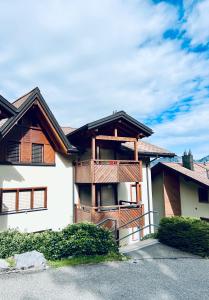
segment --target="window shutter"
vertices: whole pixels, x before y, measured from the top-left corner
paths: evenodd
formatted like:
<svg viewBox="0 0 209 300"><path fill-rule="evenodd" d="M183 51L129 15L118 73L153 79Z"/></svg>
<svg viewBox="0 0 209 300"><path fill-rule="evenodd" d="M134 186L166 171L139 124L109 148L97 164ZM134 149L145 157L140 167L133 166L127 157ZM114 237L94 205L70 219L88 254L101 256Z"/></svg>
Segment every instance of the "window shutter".
<svg viewBox="0 0 209 300"><path fill-rule="evenodd" d="M32 162L35 163L42 163L43 161L43 145L39 144L32 144Z"/></svg>
<svg viewBox="0 0 209 300"><path fill-rule="evenodd" d="M39 190L35 190L34 193L34 201L33 206L34 210L36 208L44 208L45 196L46 189L45 191L45 189L41 189Z"/></svg>
<svg viewBox="0 0 209 300"><path fill-rule="evenodd" d="M9 142L7 145L7 161L12 162L19 162L20 160L20 144L16 142Z"/></svg>
<svg viewBox="0 0 209 300"><path fill-rule="evenodd" d="M15 211L16 209L16 191L3 191L2 194L2 212Z"/></svg>
<svg viewBox="0 0 209 300"><path fill-rule="evenodd" d="M25 190L27 191L20 191L19 194L19 210L27 210L31 208L31 191L29 190Z"/></svg>

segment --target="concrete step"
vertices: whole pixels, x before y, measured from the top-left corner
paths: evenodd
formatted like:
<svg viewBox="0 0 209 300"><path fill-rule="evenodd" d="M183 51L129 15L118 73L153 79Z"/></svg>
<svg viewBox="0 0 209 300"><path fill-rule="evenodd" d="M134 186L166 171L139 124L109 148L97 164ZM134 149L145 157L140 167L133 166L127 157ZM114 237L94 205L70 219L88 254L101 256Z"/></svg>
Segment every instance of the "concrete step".
<svg viewBox="0 0 209 300"><path fill-rule="evenodd" d="M120 253L125 253L123 254L139 250L144 248L148 246L154 245L159 243L160 242L156 239L149 239L141 241L140 241L129 245L120 247L119 249Z"/></svg>

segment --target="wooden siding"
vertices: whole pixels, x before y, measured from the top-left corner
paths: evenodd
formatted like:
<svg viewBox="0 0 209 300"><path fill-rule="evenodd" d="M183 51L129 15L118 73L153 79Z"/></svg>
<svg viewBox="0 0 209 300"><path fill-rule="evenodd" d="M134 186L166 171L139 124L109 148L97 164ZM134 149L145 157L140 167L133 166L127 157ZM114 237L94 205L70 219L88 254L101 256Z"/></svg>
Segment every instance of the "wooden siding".
<svg viewBox="0 0 209 300"><path fill-rule="evenodd" d="M100 207L100 211L98 207L93 207L76 205L75 208L75 221L76 223L86 221L91 222L96 224L103 220L107 218L111 218L116 220L117 222L117 227L119 227L140 216L144 213L144 206L142 205L137 205L134 207L130 207L126 205L122 205L112 206L110 207L106 206ZM134 221L123 228L143 227L144 225L144 218L141 219L137 221ZM111 227L111 222L110 222L106 224L107 227Z"/></svg>
<svg viewBox="0 0 209 300"><path fill-rule="evenodd" d="M164 198L165 212L165 216L180 216L181 214L181 210L180 191L180 185L179 176L169 172L170 171L164 171L163 175L164 181Z"/></svg>
<svg viewBox="0 0 209 300"><path fill-rule="evenodd" d="M32 161L32 145L33 143L38 144L42 144L44 148L43 163L48 164L54 164L55 162L55 152L49 140L44 132L41 128L40 126L34 127L29 124L26 124L26 121L21 124L22 125L19 124L14 127L1 143L0 157L0 161L2 162L6 162L7 160L6 155L7 157L7 146L8 142L12 141L15 142L20 142L20 163L26 163L30 164Z"/></svg>
<svg viewBox="0 0 209 300"><path fill-rule="evenodd" d="M142 182L142 161L130 161L108 160L90 160L77 163L75 167L75 183L106 183L127 182Z"/></svg>

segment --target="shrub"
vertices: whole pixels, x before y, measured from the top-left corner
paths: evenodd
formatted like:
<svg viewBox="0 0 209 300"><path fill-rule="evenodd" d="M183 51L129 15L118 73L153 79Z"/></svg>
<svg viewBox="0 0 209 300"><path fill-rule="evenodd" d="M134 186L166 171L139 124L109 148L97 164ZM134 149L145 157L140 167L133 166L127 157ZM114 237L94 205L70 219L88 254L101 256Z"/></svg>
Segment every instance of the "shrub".
<svg viewBox="0 0 209 300"><path fill-rule="evenodd" d="M158 235L159 241L165 244L179 249L185 251L198 255L205 257L205 256L209 256L209 223L198 219L192 218L176 217L166 218L161 218L160 226L158 231Z"/></svg>
<svg viewBox="0 0 209 300"><path fill-rule="evenodd" d="M118 248L110 231L106 229L98 227L96 225L88 223L81 223L79 224L69 225L61 231L47 231L40 233L21 233L16 230L9 230L0 233L0 258L6 258L12 256L17 253L22 253L27 251L36 250L42 252L46 258L52 260L64 258L71 256L81 256L104 255L112 252L117 254Z"/></svg>

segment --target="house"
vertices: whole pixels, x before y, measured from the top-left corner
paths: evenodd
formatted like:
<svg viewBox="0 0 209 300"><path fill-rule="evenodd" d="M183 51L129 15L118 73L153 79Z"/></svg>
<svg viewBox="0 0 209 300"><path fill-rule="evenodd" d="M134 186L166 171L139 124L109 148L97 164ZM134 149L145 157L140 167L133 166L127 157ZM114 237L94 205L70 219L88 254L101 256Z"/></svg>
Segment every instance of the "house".
<svg viewBox="0 0 209 300"><path fill-rule="evenodd" d="M73 174L72 159L69 159L75 151L70 145L64 134L43 98L38 88L34 89L11 104L1 96L0 101L0 190L1 194L0 217L0 229L3 230L9 228L18 228L22 231L39 231L47 229L57 229L73 222L73 206L72 202L73 196L72 184L73 180Z"/></svg>
<svg viewBox="0 0 209 300"><path fill-rule="evenodd" d="M155 221L157 224L162 216L176 216L195 217L205 219L209 219L209 199L208 195L209 187L209 164L194 162L192 154L190 150L187 154L186 151L182 157L182 163L162 162L158 163L151 169L152 177L153 208L159 212L159 216L155 215Z"/></svg>
<svg viewBox="0 0 209 300"><path fill-rule="evenodd" d="M152 211L152 195L150 165L151 157L173 157L174 154L166 150L143 141L142 138L148 137L153 133L151 129L122 111L113 114L109 116L84 125L76 129L69 127L60 127L41 94L40 89L36 88L12 103L1 97L0 102L0 214L0 230L11 228L17 228L22 231L39 231L49 229L59 229L72 222L88 221L99 223L108 218L116 220L117 229L121 228L119 236L132 232L136 228L146 226L154 222L152 214L147 212ZM148 214L136 222L131 220L144 214ZM111 220L104 225L110 227ZM138 238L138 235L130 238ZM148 228L148 232L152 229Z"/></svg>

